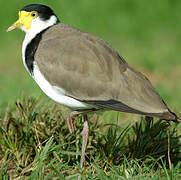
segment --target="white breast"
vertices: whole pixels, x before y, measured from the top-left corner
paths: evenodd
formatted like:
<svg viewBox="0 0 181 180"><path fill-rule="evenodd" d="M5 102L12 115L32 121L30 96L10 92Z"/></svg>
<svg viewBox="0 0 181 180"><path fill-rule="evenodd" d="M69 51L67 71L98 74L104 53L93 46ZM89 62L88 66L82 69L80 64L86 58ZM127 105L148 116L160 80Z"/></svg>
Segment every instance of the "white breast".
<svg viewBox="0 0 181 180"><path fill-rule="evenodd" d="M70 97L65 95L65 90L61 88L54 86L51 85L45 78L41 73L35 62L34 65L33 77L36 82L45 94L51 98L53 100L58 103L68 107L72 109L83 109L96 108L92 106L85 103L79 101Z"/></svg>

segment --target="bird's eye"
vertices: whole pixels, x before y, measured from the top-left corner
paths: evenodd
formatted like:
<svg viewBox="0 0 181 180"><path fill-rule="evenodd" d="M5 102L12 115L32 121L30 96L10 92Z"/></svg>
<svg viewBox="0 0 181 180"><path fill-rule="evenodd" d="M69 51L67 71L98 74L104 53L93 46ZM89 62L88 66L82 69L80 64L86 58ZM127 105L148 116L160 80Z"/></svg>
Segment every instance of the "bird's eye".
<svg viewBox="0 0 181 180"><path fill-rule="evenodd" d="M37 17L37 13L36 12L32 12L31 15L33 18Z"/></svg>

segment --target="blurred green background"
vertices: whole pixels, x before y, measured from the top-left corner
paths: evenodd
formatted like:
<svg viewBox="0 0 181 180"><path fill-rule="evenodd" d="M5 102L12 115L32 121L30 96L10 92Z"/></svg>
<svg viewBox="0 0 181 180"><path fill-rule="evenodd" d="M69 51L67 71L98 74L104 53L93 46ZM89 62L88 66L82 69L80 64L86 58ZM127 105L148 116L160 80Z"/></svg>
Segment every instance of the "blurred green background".
<svg viewBox="0 0 181 180"><path fill-rule="evenodd" d="M102 38L110 44L118 51L120 55L124 57L127 62L138 70L143 72L152 82L161 95L173 110L180 114L181 102L181 29L181 0L154 0L150 1L146 0L140 0L136 1L130 0L113 0L109 1L103 0L43 0L30 1L16 0L11 1L0 1L0 87L0 111L3 112L8 105L12 106L15 100L20 97L22 93L26 96L33 96L42 98L46 98L38 87L28 74L24 68L21 57L21 45L24 38L24 33L18 30L6 34L6 29L18 18L18 10L28 4L35 3L45 4L51 7L63 23L69 24L87 32L92 33Z"/></svg>

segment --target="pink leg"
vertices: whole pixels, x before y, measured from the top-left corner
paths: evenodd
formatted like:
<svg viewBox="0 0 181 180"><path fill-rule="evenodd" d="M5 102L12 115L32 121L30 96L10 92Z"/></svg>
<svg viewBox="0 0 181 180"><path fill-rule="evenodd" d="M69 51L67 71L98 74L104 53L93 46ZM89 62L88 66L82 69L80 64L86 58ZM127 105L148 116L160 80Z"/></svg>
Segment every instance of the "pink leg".
<svg viewBox="0 0 181 180"><path fill-rule="evenodd" d="M88 141L89 133L89 128L87 119L87 115L85 113L83 116L84 124L84 126L82 132L81 131L82 139L82 144L81 157L80 164L80 168L82 168L85 160L85 153Z"/></svg>
<svg viewBox="0 0 181 180"><path fill-rule="evenodd" d="M72 111L69 115L66 120L68 128L71 134L72 133L76 130L74 129L76 129L74 125L74 121L75 117L84 113L88 113L94 111L92 110L86 110L84 111ZM87 117L86 118L87 120Z"/></svg>
<svg viewBox="0 0 181 180"><path fill-rule="evenodd" d="M69 114L69 115L66 120L68 128L71 134L72 133L75 131L74 120L75 117L82 113L83 112L73 111Z"/></svg>

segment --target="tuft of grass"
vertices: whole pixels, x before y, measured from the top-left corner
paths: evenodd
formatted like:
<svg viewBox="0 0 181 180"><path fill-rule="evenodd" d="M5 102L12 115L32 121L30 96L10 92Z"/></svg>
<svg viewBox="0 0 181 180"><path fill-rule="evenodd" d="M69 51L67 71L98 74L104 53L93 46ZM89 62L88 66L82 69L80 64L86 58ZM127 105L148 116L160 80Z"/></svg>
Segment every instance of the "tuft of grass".
<svg viewBox="0 0 181 180"><path fill-rule="evenodd" d="M144 121L142 118L141 122L136 122L132 129L133 132L128 137L128 147L129 145L128 157L133 158L145 160L150 156L156 159L161 157L168 158L168 151L172 155L171 157L172 163L177 164L178 160L180 160L181 156L180 151L181 142L180 141L181 136L177 134L177 131L176 126L178 126L172 123L172 127L171 128L170 123L165 121L159 120L155 122L154 123L153 118L147 117L146 117Z"/></svg>

